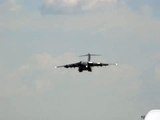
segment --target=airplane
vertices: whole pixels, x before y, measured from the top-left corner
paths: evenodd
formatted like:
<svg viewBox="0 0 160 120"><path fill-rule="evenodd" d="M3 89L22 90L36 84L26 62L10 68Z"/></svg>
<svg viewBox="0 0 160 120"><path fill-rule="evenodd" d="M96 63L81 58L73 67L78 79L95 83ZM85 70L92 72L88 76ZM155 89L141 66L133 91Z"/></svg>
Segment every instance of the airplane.
<svg viewBox="0 0 160 120"><path fill-rule="evenodd" d="M113 65L117 65L117 63L103 63L99 62L95 63L97 62L92 62L91 60L91 56L99 56L101 55L93 54L87 53L89 54L78 56L81 57L88 56L88 61L81 61L76 63L63 65L59 66L55 66L55 68L62 68L60 67L69 68L73 68L77 67L79 72L88 71L88 72L92 72L92 67L99 67Z"/></svg>

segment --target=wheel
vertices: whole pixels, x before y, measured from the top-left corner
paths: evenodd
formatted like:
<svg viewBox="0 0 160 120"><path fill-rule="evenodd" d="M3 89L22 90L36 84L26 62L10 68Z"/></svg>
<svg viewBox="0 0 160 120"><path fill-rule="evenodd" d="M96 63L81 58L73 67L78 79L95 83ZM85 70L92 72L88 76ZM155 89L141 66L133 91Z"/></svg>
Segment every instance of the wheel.
<svg viewBox="0 0 160 120"><path fill-rule="evenodd" d="M78 70L79 72L83 72L83 69L79 68Z"/></svg>
<svg viewBox="0 0 160 120"><path fill-rule="evenodd" d="M91 72L92 72L92 70L89 66L88 71Z"/></svg>

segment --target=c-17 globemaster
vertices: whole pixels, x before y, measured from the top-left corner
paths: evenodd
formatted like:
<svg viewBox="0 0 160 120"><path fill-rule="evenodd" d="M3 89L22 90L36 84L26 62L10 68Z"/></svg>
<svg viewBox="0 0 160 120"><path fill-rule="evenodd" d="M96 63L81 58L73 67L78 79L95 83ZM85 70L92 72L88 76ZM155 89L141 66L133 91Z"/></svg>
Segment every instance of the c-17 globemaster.
<svg viewBox="0 0 160 120"><path fill-rule="evenodd" d="M88 56L88 61L82 61L75 63L58 66L55 66L55 68L61 68L59 67L69 68L73 68L77 67L79 72L88 71L88 72L92 72L92 67L99 67L113 65L117 65L117 63L107 63L95 62L91 62L91 56L99 56L101 55L93 54L87 53L89 54L83 55L82 55L79 57Z"/></svg>

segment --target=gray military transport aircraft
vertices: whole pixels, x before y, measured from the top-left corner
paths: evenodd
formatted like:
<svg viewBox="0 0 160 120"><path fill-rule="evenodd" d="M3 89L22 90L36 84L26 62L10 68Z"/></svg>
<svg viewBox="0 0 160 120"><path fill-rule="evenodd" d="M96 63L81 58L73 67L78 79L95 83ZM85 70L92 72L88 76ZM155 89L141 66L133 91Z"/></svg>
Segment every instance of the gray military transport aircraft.
<svg viewBox="0 0 160 120"><path fill-rule="evenodd" d="M113 65L117 65L117 63L108 63L94 62L89 61L91 60L91 56L99 56L101 55L93 54L87 53L89 54L79 56L81 57L88 56L88 61L81 61L76 63L63 65L59 66L55 66L55 68L62 68L60 67L69 68L73 68L77 67L79 72L88 71L88 72L92 72L92 67L99 67Z"/></svg>

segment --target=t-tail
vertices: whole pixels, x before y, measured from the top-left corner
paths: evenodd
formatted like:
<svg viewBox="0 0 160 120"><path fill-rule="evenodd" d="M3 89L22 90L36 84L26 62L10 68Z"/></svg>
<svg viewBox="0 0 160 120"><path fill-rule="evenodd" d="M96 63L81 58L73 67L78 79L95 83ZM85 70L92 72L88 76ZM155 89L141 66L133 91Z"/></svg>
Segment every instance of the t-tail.
<svg viewBox="0 0 160 120"><path fill-rule="evenodd" d="M89 53L84 55L78 56L81 57L88 56L88 63L91 59L91 56L101 56L98 54L91 54Z"/></svg>

